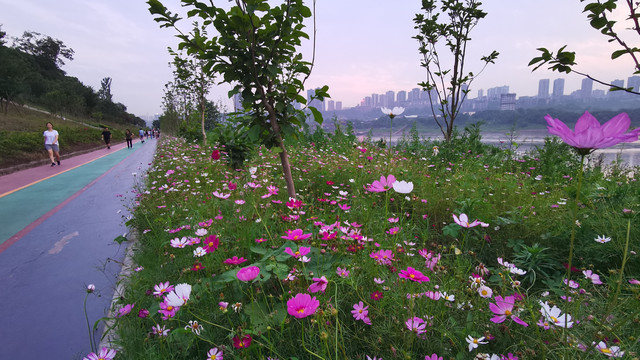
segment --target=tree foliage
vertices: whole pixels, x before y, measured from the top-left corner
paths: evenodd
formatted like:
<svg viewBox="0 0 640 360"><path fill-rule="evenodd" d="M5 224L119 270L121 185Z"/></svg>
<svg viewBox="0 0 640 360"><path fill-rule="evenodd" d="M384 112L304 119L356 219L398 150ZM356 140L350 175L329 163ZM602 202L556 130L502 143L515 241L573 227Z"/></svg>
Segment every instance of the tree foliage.
<svg viewBox="0 0 640 360"><path fill-rule="evenodd" d="M640 48L628 44L623 40L622 36L615 31L614 26L618 22L612 19L612 12L618 7L618 3L622 3L626 6L629 16L625 19L629 24L628 30L635 32L635 34L640 35L640 26L639 22L640 14L640 3L632 0L597 0L588 2L585 0L579 0L587 3L584 8L583 13L586 13L590 26L606 37L608 42L612 42L618 44L619 48L613 51L610 56L612 60L617 59L626 55L633 62L633 74L640 74L640 59L638 55ZM607 86L613 90L620 90L639 95L640 93L629 87L625 88L605 82L585 73L575 69L576 61L576 52L565 50L568 45L564 45L555 52L550 51L546 48L538 48L537 50L541 52L540 56L535 57L529 62L528 66L535 66L532 71L539 69L540 67L548 65L548 69L559 72L569 73L573 72L603 85Z"/></svg>
<svg viewBox="0 0 640 360"><path fill-rule="evenodd" d="M417 14L414 20L418 34L414 37L419 43L419 51L422 56L421 66L425 68L427 73L427 80L418 84L429 94L433 117L447 141L451 139L454 123L468 92L468 87L476 77L473 72L467 72L466 66L467 52L467 43L472 39L468 36L480 20L488 14L480 9L481 2L476 0L443 0L439 2L434 0L422 0L422 9L425 13ZM494 50L489 55L481 57L484 66L480 72L490 63L494 63L499 53ZM453 58L453 63L450 67L445 64L444 56L440 50L443 46ZM441 16L447 18L443 21L439 20Z"/></svg>
<svg viewBox="0 0 640 360"><path fill-rule="evenodd" d="M180 43L178 48L196 56L205 62L203 69L210 74L219 76L234 87L228 95L242 94L243 105L249 115L237 118L243 121L241 125L249 129L246 135L269 147L276 147L280 149L279 153L289 196L295 198L295 190L284 140L288 137L297 138L306 118L305 112L295 109L293 103L306 104L306 99L299 94L304 90L304 83L312 71L312 62L305 61L297 49L308 36L304 31L304 19L312 16L312 11L299 0L283 0L281 4L273 6L266 0L236 0L234 5L228 10L215 6L212 1L182 0L181 4L188 9L188 17L201 19L203 25L213 27L218 35L208 36L197 23L191 32L185 34L176 26L181 17L172 13L158 0L148 0L149 9L161 26L176 29ZM326 86L316 91L316 96L321 99L328 95ZM322 122L321 114L315 108L311 110L317 122Z"/></svg>

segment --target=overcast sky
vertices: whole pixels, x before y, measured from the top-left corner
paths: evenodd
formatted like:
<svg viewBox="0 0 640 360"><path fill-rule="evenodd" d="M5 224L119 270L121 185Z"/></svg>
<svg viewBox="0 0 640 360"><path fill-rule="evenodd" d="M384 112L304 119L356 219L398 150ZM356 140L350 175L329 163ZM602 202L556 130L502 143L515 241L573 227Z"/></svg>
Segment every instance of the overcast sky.
<svg viewBox="0 0 640 360"><path fill-rule="evenodd" d="M177 48L173 30L160 28L149 13L147 4L141 0L0 0L0 23L9 36L18 37L26 30L39 32L61 40L76 52L73 60L63 67L68 75L76 77L85 84L98 90L102 78L111 76L114 99L126 105L131 113L142 116L160 113L164 84L172 79L167 47ZM633 73L633 64L626 56L612 62L609 54L616 48L589 25L582 11L584 4L577 0L485 0L482 7L488 14L471 34L468 70L477 73L480 69L478 59L496 49L500 54L495 65L490 65L472 84L470 97L476 97L477 89L506 85L519 96L537 95L538 79L565 77L565 94L578 89L582 78L574 74L560 74L541 69L533 73L527 63L540 53L535 48L546 47L553 51L566 44L577 53L578 69L603 80L626 79ZM424 78L424 71L419 65L420 61L413 20L421 5L420 0L318 0L316 61L312 76L307 81L308 89L328 84L332 99L343 102L343 106L353 107L369 94L412 89ZM230 86L216 85L209 98L231 104L225 98ZM623 31L629 44L636 46L639 38L632 31ZM179 0L163 0L164 5L179 12ZM311 60L311 47L307 43L302 50L306 60ZM622 21L625 15L621 12L615 16ZM184 26L188 27L192 20L183 20ZM218 1L220 6L228 4L227 0Z"/></svg>

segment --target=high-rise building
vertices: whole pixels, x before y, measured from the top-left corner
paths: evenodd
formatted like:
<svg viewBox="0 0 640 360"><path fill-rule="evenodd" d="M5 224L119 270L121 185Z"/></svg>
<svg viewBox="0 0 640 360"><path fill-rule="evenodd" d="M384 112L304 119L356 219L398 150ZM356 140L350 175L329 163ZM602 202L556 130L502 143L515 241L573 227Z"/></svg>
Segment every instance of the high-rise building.
<svg viewBox="0 0 640 360"><path fill-rule="evenodd" d="M552 94L554 98L558 98L563 96L564 94L564 79L562 78L558 78L554 80L553 85L553 92Z"/></svg>
<svg viewBox="0 0 640 360"><path fill-rule="evenodd" d="M639 92L640 88L640 76L632 76L627 79L627 87L629 88L633 88L630 90L637 92Z"/></svg>
<svg viewBox="0 0 640 360"><path fill-rule="evenodd" d="M479 89L477 93L477 98L482 98L484 94L484 93L483 89Z"/></svg>
<svg viewBox="0 0 640 360"><path fill-rule="evenodd" d="M327 110L328 112L336 110L335 109L335 104L334 100L329 100L328 103Z"/></svg>
<svg viewBox="0 0 640 360"><path fill-rule="evenodd" d="M492 99L496 100L500 99L500 95L509 93L509 86L505 85L505 86L496 87L488 89L487 92L487 98Z"/></svg>
<svg viewBox="0 0 640 360"><path fill-rule="evenodd" d="M624 92L624 91L619 90L617 91L612 91L610 88L606 96L613 97L618 97L625 93ZM620 88L624 88L624 80L620 80L618 79L611 82L611 85L613 85Z"/></svg>
<svg viewBox="0 0 640 360"><path fill-rule="evenodd" d="M342 102L340 101L336 101L335 107L336 111L341 111L342 109Z"/></svg>
<svg viewBox="0 0 640 360"><path fill-rule="evenodd" d="M514 93L507 93L505 94L500 94L500 110L515 110L516 100L516 94Z"/></svg>
<svg viewBox="0 0 640 360"><path fill-rule="evenodd" d="M412 101L417 102L420 100L420 89L418 88L413 88L410 93L411 93L411 95Z"/></svg>
<svg viewBox="0 0 640 360"><path fill-rule="evenodd" d="M233 95L233 100L234 112L239 112L243 111L242 100L242 95L237 93Z"/></svg>
<svg viewBox="0 0 640 360"><path fill-rule="evenodd" d="M398 105L401 105L407 101L407 92L405 91L399 91L397 94L397 99Z"/></svg>
<svg viewBox="0 0 640 360"><path fill-rule="evenodd" d="M580 91L581 97L586 98L590 98L593 90L593 80L588 78L586 78L582 80L582 85Z"/></svg>
<svg viewBox="0 0 640 360"><path fill-rule="evenodd" d="M324 111L324 101L321 101L317 99L311 100L311 99L315 94L315 89L311 89L307 91L307 102L308 106L310 106L314 107L318 110L320 111Z"/></svg>
<svg viewBox="0 0 640 360"><path fill-rule="evenodd" d="M372 106L377 107L381 106L380 105L380 101L379 96L378 94L373 94L371 95L372 101Z"/></svg>
<svg viewBox="0 0 640 360"><path fill-rule="evenodd" d="M539 81L538 94L538 98L544 99L549 97L549 88L550 80L548 79L542 79L540 80Z"/></svg>
<svg viewBox="0 0 640 360"><path fill-rule="evenodd" d="M385 94L378 94L378 105L376 106L383 107L387 107L388 105L387 103Z"/></svg>
<svg viewBox="0 0 640 360"><path fill-rule="evenodd" d="M387 91L386 95L385 93L386 99L386 106L390 108L394 106L395 104L395 92L393 91Z"/></svg>

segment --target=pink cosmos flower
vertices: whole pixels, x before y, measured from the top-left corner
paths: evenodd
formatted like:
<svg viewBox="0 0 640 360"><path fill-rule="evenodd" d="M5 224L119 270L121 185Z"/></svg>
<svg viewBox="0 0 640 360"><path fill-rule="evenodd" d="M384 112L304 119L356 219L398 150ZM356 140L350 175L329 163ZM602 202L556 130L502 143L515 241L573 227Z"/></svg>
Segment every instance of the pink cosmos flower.
<svg viewBox="0 0 640 360"><path fill-rule="evenodd" d="M561 137L564 142L573 147L582 155L590 154L595 149L607 148L622 142L632 142L637 141L640 133L640 127L625 134L631 123L629 116L625 112L617 115L602 125L598 121L595 117L586 111L578 120L573 131L566 125L558 119L554 119L549 115L545 116L548 126L549 133Z"/></svg>
<svg viewBox="0 0 640 360"><path fill-rule="evenodd" d="M220 158L220 151L216 149L217 150L213 150L211 154L211 159L214 160L219 160Z"/></svg>
<svg viewBox="0 0 640 360"><path fill-rule="evenodd" d="M478 225L480 225L480 221L476 219L473 222L469 223L469 219L467 215L463 213L462 213L459 218L456 214L453 214L454 222L459 225L463 227L468 228L474 227Z"/></svg>
<svg viewBox="0 0 640 360"><path fill-rule="evenodd" d="M598 274L592 272L592 270L586 270L582 272L587 279L591 280L594 285L598 285L602 284L602 282Z"/></svg>
<svg viewBox="0 0 640 360"><path fill-rule="evenodd" d="M165 283L162 282L154 286L154 290L153 294L157 297L159 297L166 293L170 292L174 290L174 288L169 282L165 282Z"/></svg>
<svg viewBox="0 0 640 360"><path fill-rule="evenodd" d="M166 337L171 330L172 329L167 329L165 325L160 326L160 324L157 324L152 327L152 334L155 335L162 337Z"/></svg>
<svg viewBox="0 0 640 360"><path fill-rule="evenodd" d="M328 279L324 276L319 277L321 278L313 278L314 283L312 284L308 287L308 291L311 293L315 293L321 291L324 293L328 284Z"/></svg>
<svg viewBox="0 0 640 360"><path fill-rule="evenodd" d="M424 320L422 318L416 317L412 317L414 318L409 318L405 323L405 324L410 331L415 332L417 336L418 335L425 333L426 324Z"/></svg>
<svg viewBox="0 0 640 360"><path fill-rule="evenodd" d="M174 247L175 248L183 248L187 246L189 242L189 241L186 236L181 238L175 238L171 240L170 241L170 246Z"/></svg>
<svg viewBox="0 0 640 360"><path fill-rule="evenodd" d="M395 176L391 175L387 177L381 176L380 180L373 181L371 185L367 188L368 191L375 192L385 192L392 188L393 184L396 180Z"/></svg>
<svg viewBox="0 0 640 360"><path fill-rule="evenodd" d="M345 268L345 269L338 267L336 271L337 275L343 278L345 278L349 277L350 271Z"/></svg>
<svg viewBox="0 0 640 360"><path fill-rule="evenodd" d="M251 344L252 338L249 334L245 334L244 336L240 337L241 336L236 336L232 339L233 341L233 346L238 349L248 348Z"/></svg>
<svg viewBox="0 0 640 360"><path fill-rule="evenodd" d="M236 256L231 257L233 258L229 258L225 260L224 261L225 264L238 265L247 261L248 260L243 257L239 258Z"/></svg>
<svg viewBox="0 0 640 360"><path fill-rule="evenodd" d="M92 352L82 359L85 360L113 360L117 352L116 350L111 349L104 347L103 347L98 354Z"/></svg>
<svg viewBox="0 0 640 360"><path fill-rule="evenodd" d="M211 194L218 198L222 199L226 199L230 197L231 194L227 194L221 193L217 191L215 191Z"/></svg>
<svg viewBox="0 0 640 360"><path fill-rule="evenodd" d="M301 200L298 200L290 198L290 200L284 204L290 209L297 209L301 208L304 204Z"/></svg>
<svg viewBox="0 0 640 360"><path fill-rule="evenodd" d="M149 316L150 312L146 309L142 308L144 309L140 309L138 313L138 317L143 318L145 318Z"/></svg>
<svg viewBox="0 0 640 360"><path fill-rule="evenodd" d="M443 357L440 357L435 353L430 356L425 356L425 360L443 360Z"/></svg>
<svg viewBox="0 0 640 360"><path fill-rule="evenodd" d="M127 304L125 305L121 308L118 311L117 317L121 317L126 315L129 314L135 305L135 303L131 304Z"/></svg>
<svg viewBox="0 0 640 360"><path fill-rule="evenodd" d="M294 241L303 240L307 239L313 235L310 233L304 234L302 229L296 229L294 230L286 230L287 235L283 236L281 236L281 238Z"/></svg>
<svg viewBox="0 0 640 360"><path fill-rule="evenodd" d="M160 308L158 311L158 313L162 314L162 318L163 320L167 320L170 318L174 317L176 313L179 309L179 307L172 306L168 304L165 300L159 304Z"/></svg>
<svg viewBox="0 0 640 360"><path fill-rule="evenodd" d="M420 283L422 282L426 282L430 281L430 279L419 271L411 267L409 267L405 270L401 270L399 274L399 277L403 278Z"/></svg>
<svg viewBox="0 0 640 360"><path fill-rule="evenodd" d="M300 319L314 314L319 306L319 302L314 295L313 299L309 294L299 293L296 296L287 301L287 310L290 315Z"/></svg>
<svg viewBox="0 0 640 360"><path fill-rule="evenodd" d="M630 279L629 282L630 284L635 285L640 285L640 280L634 279Z"/></svg>
<svg viewBox="0 0 640 360"><path fill-rule="evenodd" d="M260 272L260 268L256 266L251 266L240 269L237 273L237 278L241 281L247 282L253 280L258 276Z"/></svg>
<svg viewBox="0 0 640 360"><path fill-rule="evenodd" d="M353 305L353 310L350 312L352 313L355 320L361 320L367 324L371 325L370 319L368 317L368 306L364 306L364 304L361 300L360 302Z"/></svg>
<svg viewBox="0 0 640 360"><path fill-rule="evenodd" d="M207 359L205 360L223 360L223 352L222 350L217 348L218 347L214 347L209 350L207 354Z"/></svg>
<svg viewBox="0 0 640 360"><path fill-rule="evenodd" d="M289 254L291 256L296 258L297 259L306 255L310 252L311 248L309 247L301 247L303 246L299 247L297 251L294 252L290 247L286 247L285 249L285 253Z"/></svg>
<svg viewBox="0 0 640 360"><path fill-rule="evenodd" d="M387 231L385 232L388 234L392 235L396 235L400 230L400 228L398 227L395 227L391 228Z"/></svg>
<svg viewBox="0 0 640 360"><path fill-rule="evenodd" d="M490 309L496 316L490 319L493 323L501 323L505 321L507 317L511 317L515 322L528 328L528 324L516 316L512 314L513 308L514 308L515 300L513 296L509 296L503 297L499 295L495 297L496 303L490 303Z"/></svg>

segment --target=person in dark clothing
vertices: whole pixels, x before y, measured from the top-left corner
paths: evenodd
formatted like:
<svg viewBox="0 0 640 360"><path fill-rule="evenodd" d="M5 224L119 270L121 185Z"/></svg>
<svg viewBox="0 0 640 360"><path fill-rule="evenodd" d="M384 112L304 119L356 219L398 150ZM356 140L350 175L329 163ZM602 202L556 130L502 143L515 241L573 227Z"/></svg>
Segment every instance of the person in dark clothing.
<svg viewBox="0 0 640 360"><path fill-rule="evenodd" d="M105 129L102 133L102 137L107 147L107 149L110 149L110 145L111 133L108 128L105 127Z"/></svg>
<svg viewBox="0 0 640 360"><path fill-rule="evenodd" d="M133 147L132 142L133 135L131 131L128 129L126 129L125 135L128 148L132 148Z"/></svg>

